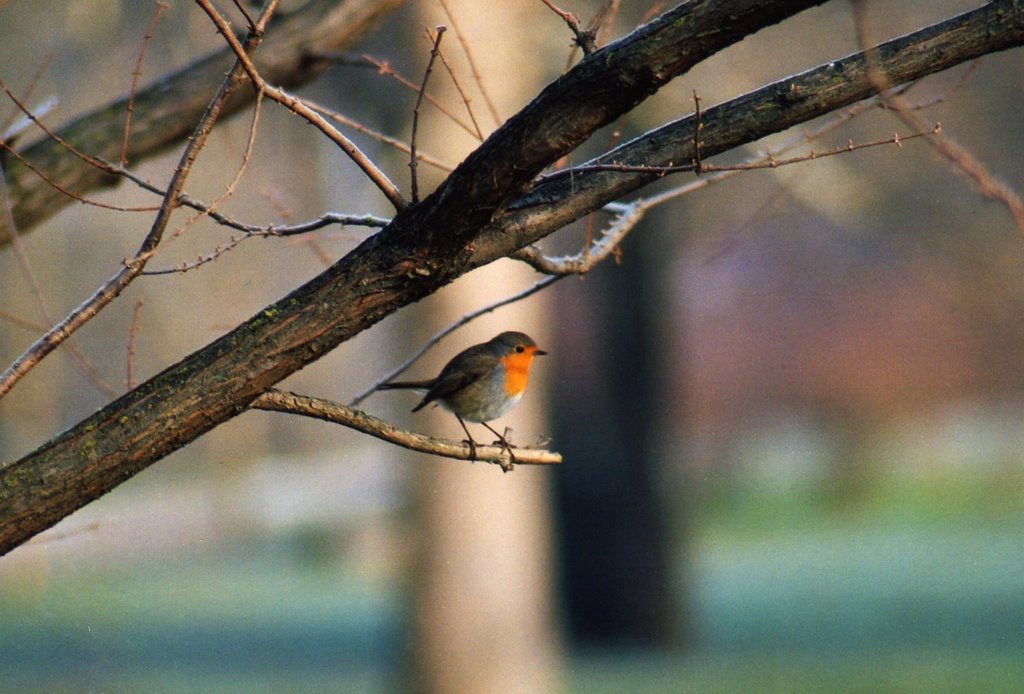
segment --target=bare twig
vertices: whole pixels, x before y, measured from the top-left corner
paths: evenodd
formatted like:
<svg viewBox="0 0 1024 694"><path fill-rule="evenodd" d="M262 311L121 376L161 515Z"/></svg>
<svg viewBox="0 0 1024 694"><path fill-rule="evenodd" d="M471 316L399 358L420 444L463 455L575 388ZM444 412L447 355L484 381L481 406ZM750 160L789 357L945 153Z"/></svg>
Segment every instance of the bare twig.
<svg viewBox="0 0 1024 694"><path fill-rule="evenodd" d="M10 204L7 182L2 167L0 167L0 236L6 235L11 243L15 256L31 292L36 301L38 311L47 325L52 325L53 319L43 292L42 285L39 283L19 234ZM68 354L72 363L79 372L100 391L111 397L116 395L117 391L99 376L98 370L92 365L81 351L69 344Z"/></svg>
<svg viewBox="0 0 1024 694"><path fill-rule="evenodd" d="M702 143L700 136L704 126L703 124L701 110L701 99L695 88L692 93L695 109L694 115L695 119L695 123L693 139L693 148L694 152L693 161L694 171L699 177L704 171L703 164L701 158L701 149Z"/></svg>
<svg viewBox="0 0 1024 694"><path fill-rule="evenodd" d="M790 159L780 159L779 155L820 137L880 103L880 97L873 97L848 108L811 131L795 136L775 149L736 165L713 168L703 164L705 170L712 174L651 196L638 199L630 203L618 203L606 205L604 210L618 216L601 234L596 242L592 242L589 230L582 250L577 255L554 258L544 256L538 247L532 246L523 249L513 256L539 271L556 277L587 272L598 262L616 253L622 240L643 218L647 211L682 196L745 171L761 168L772 168L828 155L814 153ZM904 140L924 135L918 134L902 138L897 135L884 141L859 145L848 144L834 150L835 155L860 148L882 144L899 144ZM646 167L645 171L659 172L657 167ZM909 84L892 91L904 92ZM690 166L679 170L690 170Z"/></svg>
<svg viewBox="0 0 1024 694"><path fill-rule="evenodd" d="M232 32L228 23L213 7L208 0L195 0L211 19L236 56L240 64L257 90L304 118L340 147L381 191L397 210L403 209L407 204L396 187L384 173L353 143L327 122L323 117L297 97L280 88L272 86L265 82L239 42Z"/></svg>
<svg viewBox="0 0 1024 694"><path fill-rule="evenodd" d="M393 137L387 136L341 114L309 100L305 99L306 104L318 112L336 122L351 128L375 140L410 155L409 145ZM418 150L416 155L418 161L446 172L451 172L455 167L446 163L437 158Z"/></svg>
<svg viewBox="0 0 1024 694"><path fill-rule="evenodd" d="M1016 190L989 171L985 164L968 150L946 136L940 137L941 128L937 125L926 137L930 146L958 171L972 181L982 195L1005 206L1009 212L1020 234L1024 235L1024 201ZM867 35L865 11L863 0L853 0L855 33L866 59L868 77L881 94L885 105L895 112L900 119L910 127L924 131L923 122L913 111L912 106L898 94L890 93L889 79L879 67L876 48L871 48Z"/></svg>
<svg viewBox="0 0 1024 694"><path fill-rule="evenodd" d="M489 93L486 88L471 51L468 42L462 33L456 20L445 0L439 1L449 21L462 48L470 69L471 74L487 106L495 126L501 125L502 120Z"/></svg>
<svg viewBox="0 0 1024 694"><path fill-rule="evenodd" d="M144 299L138 298L133 311L131 324L129 329L126 353L126 374L125 387L130 390L134 387L133 368L136 349L136 342L139 326L139 322L141 314L141 310L144 304Z"/></svg>
<svg viewBox="0 0 1024 694"><path fill-rule="evenodd" d="M8 146L13 147L18 139L33 123L33 118L24 115L18 116L18 109L14 109L10 122L0 125L0 141L5 142ZM58 102L56 98L50 98L31 111L35 118L42 118L57 106Z"/></svg>
<svg viewBox="0 0 1024 694"><path fill-rule="evenodd" d="M407 204L398 189L382 171L350 140L343 135L301 99L281 89L264 84L262 88L268 97L301 116L316 127L339 147L367 176L385 196L396 210L404 209Z"/></svg>
<svg viewBox="0 0 1024 694"><path fill-rule="evenodd" d="M239 0L233 0L233 3L245 19L251 31L255 27L255 23L247 8L245 7L244 3Z"/></svg>
<svg viewBox="0 0 1024 694"><path fill-rule="evenodd" d="M6 142L0 139L0 149L12 156L27 168L31 170L49 185L62 194L81 203L98 208L124 212L150 212L158 210L158 206L134 206L130 207L110 204L101 202L84 197L59 184L36 166L27 160Z"/></svg>
<svg viewBox="0 0 1024 694"><path fill-rule="evenodd" d="M367 54L363 54L362 59L377 68L379 74L391 77L410 90L418 91L418 86L394 70L387 61L379 60ZM422 96L425 100L436 108L453 122L472 136L477 136L473 126L457 116L428 91Z"/></svg>
<svg viewBox="0 0 1024 694"><path fill-rule="evenodd" d="M42 114L36 114L23 103L1 79L0 88L30 122L34 124L42 130L46 136L75 156L91 166L108 173L114 173L110 164L80 151L58 135L40 120ZM135 207L127 207L109 204L87 199L62 186L54 181L37 167L27 160L7 142L0 138L0 147L36 174L48 184L68 197L92 206L117 211L144 211L148 212L158 210L157 206Z"/></svg>
<svg viewBox="0 0 1024 694"><path fill-rule="evenodd" d="M0 310L0 319L26 331L37 332L42 332L46 330L47 326L21 317L5 311Z"/></svg>
<svg viewBox="0 0 1024 694"><path fill-rule="evenodd" d="M472 460L473 451L467 443L433 438L403 429L365 413L335 402L270 388L251 403L250 408L297 414L339 424L411 450L461 460ZM558 464L562 462L562 455L543 449L515 448L514 459L516 464L539 465ZM504 470L511 469L512 461L508 450L502 447L477 445L475 449L477 461L500 464Z"/></svg>
<svg viewBox="0 0 1024 694"><path fill-rule="evenodd" d="M574 41L583 51L586 56L592 53L596 50L596 45L594 32L582 29L579 20L573 13L562 10L555 5L549 0L540 0L565 22L574 36Z"/></svg>
<svg viewBox="0 0 1024 694"><path fill-rule="evenodd" d="M244 240L253 236L245 235L240 236L232 235L227 242L219 244L209 253L199 256L194 260L190 262L184 262L172 267L147 270L142 273L147 276L156 276L174 274L181 274L200 267L216 260L222 255L232 250L236 247Z"/></svg>
<svg viewBox="0 0 1024 694"><path fill-rule="evenodd" d="M461 317L436 333L429 339L411 356L352 399L348 406L354 407L378 390L382 384L390 381L404 372L417 361L430 349L453 332L474 320L497 309L524 299L542 290L568 274L563 274L544 278L528 288L510 296L477 309Z"/></svg>
<svg viewBox="0 0 1024 694"><path fill-rule="evenodd" d="M606 0L599 9L591 21L588 29L594 36L597 45L602 45L607 41L611 31L612 26L620 10L621 0Z"/></svg>
<svg viewBox="0 0 1024 694"><path fill-rule="evenodd" d="M24 118L24 114L18 116L21 109L15 108L0 124L0 139L7 140L11 145L17 137L18 132L24 129L23 125L15 125L18 120ZM26 101L31 99L39 83L40 78L49 67L53 60L54 54L50 54L45 60L41 61L28 81L28 85L21 97ZM36 114L42 117L56 106L57 98L51 97L44 101L43 105L35 109Z"/></svg>
<svg viewBox="0 0 1024 694"><path fill-rule="evenodd" d="M477 139L481 142L484 138L483 133L476 118L471 105L471 100L462 87L454 70L443 52L438 49L438 54L454 86L461 98L476 134ZM427 35L428 39L439 42L440 38L428 30Z"/></svg>
<svg viewBox="0 0 1024 694"><path fill-rule="evenodd" d="M161 15L170 5L162 0L157 0L156 8L144 35L143 40L133 72L128 101L126 108L123 142L119 162L122 167L127 166L127 154L131 128L131 123L135 107L135 98L138 82L142 74L142 66L149 43L153 37L156 25Z"/></svg>
<svg viewBox="0 0 1024 694"><path fill-rule="evenodd" d="M209 205L196 199L187 193L181 193L178 197L178 204L204 213L211 219L224 226L234 228L253 236L288 236L310 232L334 224L349 226L385 227L390 220L372 215L347 215L339 213L327 213L316 219L289 225L272 224L268 225L257 225L249 224L230 218L215 210ZM129 170L111 165L113 173L126 178L145 190L161 196L166 195L166 191L140 177Z"/></svg>
<svg viewBox="0 0 1024 694"><path fill-rule="evenodd" d="M0 375L0 397L6 394L26 373L113 300L142 272L161 240L186 179L198 154L204 146L227 98L244 72L239 60L225 79L196 128L186 147L176 168L167 192L149 232L134 257L125 260L123 267L116 273L88 299L37 340ZM268 0L255 30L249 34L244 51L258 44L265 26L278 4L278 0ZM197 0L202 3L208 0Z"/></svg>
<svg viewBox="0 0 1024 694"><path fill-rule="evenodd" d="M64 349L71 358L72 363L85 379L89 382L99 391L111 397L117 396L118 391L100 376L97 369L93 366L82 352L69 340L63 344ZM47 325L25 319L5 311L0 311L0 319L22 329L35 333L40 333L46 331Z"/></svg>
<svg viewBox="0 0 1024 694"><path fill-rule="evenodd" d="M225 191L208 206L188 219L185 224L175 230L173 236L177 237L197 221L211 216L222 202L232 195L247 168L252 156L263 99L263 93L259 92L254 103L252 119L250 125L245 149L243 153L242 160L231 182L226 186Z"/></svg>
<svg viewBox="0 0 1024 694"><path fill-rule="evenodd" d="M446 28L439 24L424 75L413 111L412 127L410 143L410 161L409 165L411 177L411 196L414 203L419 202L417 175L416 141L418 129L419 111L433 67L435 61L439 52L439 46Z"/></svg>
<svg viewBox="0 0 1024 694"><path fill-rule="evenodd" d="M840 155L864 149L888 145L902 146L904 142L922 137L928 138L941 131L940 124L936 124L929 130L926 125L924 131L903 135L896 133L891 137L859 144L849 140L847 144L823 151L811 151L807 154L780 159L771 154L766 157L731 165L712 165L697 162L685 165L652 166L617 164L586 164L556 173L561 174L588 172L642 173L662 176L674 173L693 171L708 172L745 171L777 168L828 157Z"/></svg>
<svg viewBox="0 0 1024 694"><path fill-rule="evenodd" d="M517 252L513 257L526 263L538 271L547 274L557 276L586 273L598 263L613 254L621 241L640 221L652 206L646 201L642 199L622 206L613 222L600 233L597 239L576 255L551 258L543 255L537 246L529 246Z"/></svg>

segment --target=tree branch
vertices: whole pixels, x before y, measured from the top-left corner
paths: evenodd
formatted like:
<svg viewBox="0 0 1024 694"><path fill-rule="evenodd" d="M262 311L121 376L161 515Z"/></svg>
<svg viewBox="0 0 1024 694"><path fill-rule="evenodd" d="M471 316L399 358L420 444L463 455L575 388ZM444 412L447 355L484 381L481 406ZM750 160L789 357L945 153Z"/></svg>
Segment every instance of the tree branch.
<svg viewBox="0 0 1024 694"><path fill-rule="evenodd" d="M311 81L330 65L327 61L311 59L312 55L342 49L357 40L377 18L398 7L403 0L313 0L303 8L275 22L267 32L262 49L254 61L261 75L269 82L284 87L294 87ZM132 108L132 129L125 157L133 162L152 157L181 142L192 130L206 108L211 95L235 62L235 54L228 48L198 60L154 82L135 93ZM109 161L119 161L124 146L124 117L129 105L128 96L81 116L59 129L57 134L69 144L92 156ZM22 235L74 201L15 159L4 163L14 217ZM80 195L97 188L116 184L121 179L82 161L54 141L44 138L18 151L59 186ZM224 106L224 115L233 114L254 102L254 91L240 88ZM9 241L0 237L0 248Z"/></svg>
<svg viewBox="0 0 1024 694"><path fill-rule="evenodd" d="M177 201L196 158L204 146L231 93L243 78L242 62L238 61L230 70L203 114L182 154L149 232L133 257L125 260L121 268L87 299L62 320L33 342L0 376L0 399L4 396L25 374L112 301L142 272L155 251L177 205ZM264 28L277 6L277 0L269 0L263 13L246 40L245 50L251 50L261 43Z"/></svg>
<svg viewBox="0 0 1024 694"><path fill-rule="evenodd" d="M296 414L342 425L414 451L461 460L485 462L501 465L504 470L511 469L511 459L507 450L502 447L477 445L475 460L471 455L472 451L468 444L444 439L438 439L402 429L359 410L331 401L274 389L270 389L255 399L250 406L255 409ZM537 465L561 464L563 458L560 454L542 449L518 448L514 450L516 464Z"/></svg>
<svg viewBox="0 0 1024 694"><path fill-rule="evenodd" d="M688 166L694 158L693 142L696 119L693 114L649 132L581 165L581 171L566 170L547 175L529 192L510 205L508 213L494 223L484 239L501 239L495 249L485 240L479 243L472 264L476 267L493 261L511 233L518 248L571 222L664 176L660 173L586 171L587 166L609 164L662 167L680 163ZM701 152L705 159L851 104L878 93L878 85L871 80L864 51L778 81L702 112ZM902 85L988 54L1024 45L1024 6L1013 0L997 0L979 8L877 46L869 51L889 85Z"/></svg>
<svg viewBox="0 0 1024 694"><path fill-rule="evenodd" d="M748 33L816 2L706 1L684 4L592 54L552 84L479 147L426 200L401 210L384 230L365 241L328 270L219 339L182 360L20 460L0 468L0 552L6 552L154 462L244 410L267 389L394 311L431 293L468 270L507 255L651 179L633 174L585 174L586 187L574 194L567 186L569 177L549 177L537 190L517 201L537 173L681 72ZM769 114L726 106L704 112L703 156L746 143L868 96L872 90L855 57L818 68L822 82L817 94L806 92L807 79L770 86L736 102L748 105L763 103ZM909 81L987 52L1019 45L1024 38L1024 6L1005 0L902 39L902 53L880 52L894 83ZM676 161L692 146L692 129L673 123L615 151L615 157L650 155L649 164Z"/></svg>

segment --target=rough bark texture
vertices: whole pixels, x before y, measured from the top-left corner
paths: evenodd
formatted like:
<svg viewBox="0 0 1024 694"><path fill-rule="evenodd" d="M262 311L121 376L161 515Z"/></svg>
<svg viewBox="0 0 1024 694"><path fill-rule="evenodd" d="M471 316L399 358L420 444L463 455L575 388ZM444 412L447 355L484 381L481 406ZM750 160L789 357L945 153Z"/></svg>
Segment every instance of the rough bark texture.
<svg viewBox="0 0 1024 694"><path fill-rule="evenodd" d="M272 84L288 87L307 83L325 70L329 63L309 56L340 49L360 38L376 19L399 6L403 0L316 0L272 26L254 60L262 76ZM127 156L129 163L161 153L190 134L206 108L211 97L235 62L235 56L226 48L201 59L140 89L135 96L132 130ZM6 156L4 164L14 218L20 234L24 233L74 201L16 159ZM82 152L114 163L119 159L124 135L124 116L128 103L127 95L95 111L80 116L57 131L61 138ZM108 175L69 153L63 146L46 137L18 151L20 155L60 187L82 195L95 188L117 184L122 179ZM225 116L252 104L255 96L253 89L238 88L224 107ZM0 237L0 249L10 242L6 235Z"/></svg>
<svg viewBox="0 0 1024 694"><path fill-rule="evenodd" d="M151 464L247 408L261 392L399 308L424 297L470 269L506 255L649 180L651 176L587 176L572 183L556 176L504 212L540 171L675 76L747 34L819 2L755 2L747 0L686 3L593 54L548 88L486 141L427 199L400 212L388 227L362 244L323 274L262 311L225 336L174 365L22 459L0 468L0 553L8 551ZM863 59L853 57L769 87L704 114L704 156L743 144L870 95ZM1019 1L1003 0L906 38L900 46L880 51L881 64L893 83L914 79L977 56L1024 43L1024 8ZM685 160L692 124L684 119L619 148L609 156L618 161L628 155L652 164Z"/></svg>

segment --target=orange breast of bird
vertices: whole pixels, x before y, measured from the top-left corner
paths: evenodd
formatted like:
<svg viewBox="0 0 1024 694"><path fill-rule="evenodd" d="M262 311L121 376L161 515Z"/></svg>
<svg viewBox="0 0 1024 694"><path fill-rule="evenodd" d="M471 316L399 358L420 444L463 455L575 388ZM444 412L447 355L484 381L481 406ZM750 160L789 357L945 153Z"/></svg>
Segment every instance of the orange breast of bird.
<svg viewBox="0 0 1024 694"><path fill-rule="evenodd" d="M527 387L529 369L534 357L532 349L519 353L515 353L500 358L505 370L504 390L508 395L513 396L520 394Z"/></svg>

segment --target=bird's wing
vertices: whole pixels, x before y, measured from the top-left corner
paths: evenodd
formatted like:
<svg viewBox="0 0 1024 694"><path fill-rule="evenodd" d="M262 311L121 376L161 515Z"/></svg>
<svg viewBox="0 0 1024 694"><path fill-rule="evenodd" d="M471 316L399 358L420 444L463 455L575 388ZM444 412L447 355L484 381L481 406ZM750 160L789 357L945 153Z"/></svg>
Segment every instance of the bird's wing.
<svg viewBox="0 0 1024 694"><path fill-rule="evenodd" d="M443 369L441 373L427 392L417 409L435 400L446 398L451 396L487 375L489 369L488 365L475 363L472 359L463 359L456 365L454 361Z"/></svg>

